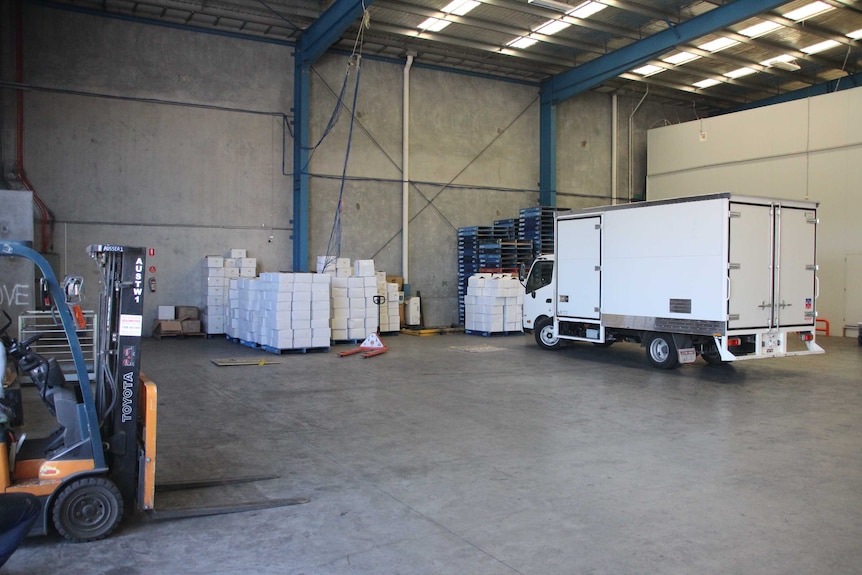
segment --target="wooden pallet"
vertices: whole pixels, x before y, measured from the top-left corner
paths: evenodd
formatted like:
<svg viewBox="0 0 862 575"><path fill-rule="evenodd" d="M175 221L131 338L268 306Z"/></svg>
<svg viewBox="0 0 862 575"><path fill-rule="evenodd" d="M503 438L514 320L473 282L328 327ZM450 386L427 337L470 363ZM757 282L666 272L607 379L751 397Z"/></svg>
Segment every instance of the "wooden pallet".
<svg viewBox="0 0 862 575"><path fill-rule="evenodd" d="M202 332L161 332L157 333L153 333L152 337L157 340L168 337L174 337L178 338L183 339L187 337L200 337L208 335Z"/></svg>
<svg viewBox="0 0 862 575"><path fill-rule="evenodd" d="M469 330L465 329L464 332L465 334L474 335L478 335L484 337L511 336L509 335L524 335L524 331L513 331L491 332L483 331Z"/></svg>
<svg viewBox="0 0 862 575"><path fill-rule="evenodd" d="M245 358L241 359L229 358L223 359L214 359L210 361L216 365L221 367L232 366L260 366L276 364L280 364L282 361L275 361L263 358Z"/></svg>

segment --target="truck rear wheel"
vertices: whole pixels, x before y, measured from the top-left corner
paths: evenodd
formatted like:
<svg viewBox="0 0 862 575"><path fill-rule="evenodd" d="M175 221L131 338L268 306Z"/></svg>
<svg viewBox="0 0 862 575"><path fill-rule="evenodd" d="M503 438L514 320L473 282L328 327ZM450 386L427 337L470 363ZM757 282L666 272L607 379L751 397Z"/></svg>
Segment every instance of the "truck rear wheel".
<svg viewBox="0 0 862 575"><path fill-rule="evenodd" d="M536 342L542 349L551 350L556 350L560 348L562 343L559 337L555 336L553 330L553 320L547 317L543 317L537 321L534 327L534 334Z"/></svg>
<svg viewBox="0 0 862 575"><path fill-rule="evenodd" d="M672 336L665 333L649 333L645 339L645 346L648 358L651 364L655 367L662 369L673 369L679 365L678 351Z"/></svg>

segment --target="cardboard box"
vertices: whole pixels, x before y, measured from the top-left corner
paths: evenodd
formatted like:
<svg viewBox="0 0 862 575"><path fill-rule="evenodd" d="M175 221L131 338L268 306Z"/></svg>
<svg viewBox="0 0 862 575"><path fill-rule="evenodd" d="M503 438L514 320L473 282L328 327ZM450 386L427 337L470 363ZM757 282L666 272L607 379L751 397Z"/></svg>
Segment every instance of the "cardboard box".
<svg viewBox="0 0 862 575"><path fill-rule="evenodd" d="M152 331L153 335L157 336L166 335L176 335L182 333L182 322L175 320L157 320L154 325Z"/></svg>
<svg viewBox="0 0 862 575"><path fill-rule="evenodd" d="M183 333L200 333L201 329L201 321L198 319L186 319L181 322L181 329Z"/></svg>
<svg viewBox="0 0 862 575"><path fill-rule="evenodd" d="M170 319L185 320L192 320L199 319L199 309L194 306L175 306L175 317Z"/></svg>

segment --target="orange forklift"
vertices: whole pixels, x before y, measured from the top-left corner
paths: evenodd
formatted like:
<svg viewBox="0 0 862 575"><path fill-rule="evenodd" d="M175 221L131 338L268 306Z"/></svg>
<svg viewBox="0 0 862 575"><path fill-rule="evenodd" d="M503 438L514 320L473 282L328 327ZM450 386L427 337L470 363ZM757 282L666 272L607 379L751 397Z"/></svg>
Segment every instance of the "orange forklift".
<svg viewBox="0 0 862 575"><path fill-rule="evenodd" d="M30 534L47 534L52 524L58 533L73 541L94 541L108 536L118 527L125 513L142 511L152 518L175 518L220 514L307 503L305 498L279 499L204 508L155 510L156 489L175 490L271 479L276 476L259 476L173 483L164 486L155 484L157 386L140 371L145 263L145 248L95 244L87 249L102 273L103 288L96 317L97 347L93 377L89 376L78 336L83 317L77 304L81 278L60 284L44 257L22 242L0 241L0 256L19 257L32 261L41 271L45 294L68 339L77 378L67 378L55 359L44 357L32 349L38 335L21 342L7 334L12 320L6 313L0 332L1 355L15 365L19 380L29 381L58 424L47 437L30 438L17 424L22 422L20 398L0 387L0 399L6 408L0 415L0 493L28 492L38 497L43 509Z"/></svg>

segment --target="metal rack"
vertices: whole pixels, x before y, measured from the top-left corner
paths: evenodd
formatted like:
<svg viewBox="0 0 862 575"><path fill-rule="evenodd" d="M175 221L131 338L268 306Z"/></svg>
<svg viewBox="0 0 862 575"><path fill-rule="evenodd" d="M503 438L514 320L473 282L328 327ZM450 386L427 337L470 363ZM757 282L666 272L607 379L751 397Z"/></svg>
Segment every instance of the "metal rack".
<svg viewBox="0 0 862 575"><path fill-rule="evenodd" d="M64 372L67 381L79 381L71 351L64 329L58 317L52 311L26 311L19 315L18 324L19 341L23 341L35 335L42 334L38 341L34 342L31 346L35 352L46 357L55 357ZM77 332L87 367L87 372L93 378L97 346L97 338L95 329L96 315L94 311L83 311L86 322L85 328Z"/></svg>

